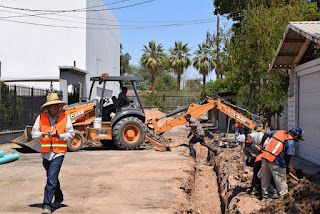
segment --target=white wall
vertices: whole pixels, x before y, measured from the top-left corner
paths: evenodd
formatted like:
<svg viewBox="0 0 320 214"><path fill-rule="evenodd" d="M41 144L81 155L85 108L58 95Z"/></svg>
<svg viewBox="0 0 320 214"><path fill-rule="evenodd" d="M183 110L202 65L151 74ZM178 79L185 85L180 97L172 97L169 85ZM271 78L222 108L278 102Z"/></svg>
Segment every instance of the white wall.
<svg viewBox="0 0 320 214"><path fill-rule="evenodd" d="M111 76L120 76L120 23L109 10L105 11L93 12L87 12L87 55L86 59L87 65L87 69L90 77L95 76L99 76L103 73L107 73ZM107 90L105 91L105 95L110 97L113 95L117 95L120 91L118 82L108 82L106 86ZM90 7L103 4L101 0L87 0L87 7ZM101 90L93 90L93 98L98 98L102 91ZM99 29L91 29L93 28L101 28ZM94 23L94 25L89 23Z"/></svg>
<svg viewBox="0 0 320 214"><path fill-rule="evenodd" d="M77 67L84 69L86 68L85 53L85 29L72 29L64 28L39 26L12 22L0 21L1 34L0 35L0 60L2 63L2 77L9 78L18 78L47 77L59 77L59 65L73 65L73 61L77 61ZM17 0L13 1L7 0L2 0L2 4L8 6L23 8L30 8L58 10L65 9L82 8L86 7L85 0L57 0L53 1L47 0ZM29 16L29 17L12 18L8 20L27 22L50 25L64 25L71 26L71 23ZM14 13L33 14L35 12L25 12L17 10L4 9L9 12L1 12L1 17L14 16L22 16ZM46 17L64 19L66 18L52 15L46 15ZM43 85L44 83L38 85Z"/></svg>
<svg viewBox="0 0 320 214"><path fill-rule="evenodd" d="M7 18L10 20L57 26L67 26L73 28L40 26L27 24L9 22L0 20L0 60L2 65L1 72L1 78L37 78L54 77L59 78L59 66L73 66L73 62L76 61L76 67L89 72L87 76L87 82L84 86L83 90L84 96L88 95L90 88L90 77L99 75L106 72L112 75L120 75L120 32L119 21L114 17L110 11L93 12L61 13L43 15L43 18L29 16L23 17ZM1 0L2 5L20 8L25 8L47 10L66 10L90 7L103 4L102 0L57 0L53 1L49 0ZM20 16L23 14L35 14L35 12L28 12L1 8L7 12L1 12L1 17L16 16ZM39 87L48 88L51 83L36 83L16 83L20 85L31 85ZM113 94L119 94L119 84L108 84L109 89L114 90ZM111 24L116 26L111 27L96 24ZM54 83L54 88L59 89L59 83ZM53 20L53 19L59 19L65 21ZM103 9L101 7L93 9ZM92 91L96 93L96 89Z"/></svg>

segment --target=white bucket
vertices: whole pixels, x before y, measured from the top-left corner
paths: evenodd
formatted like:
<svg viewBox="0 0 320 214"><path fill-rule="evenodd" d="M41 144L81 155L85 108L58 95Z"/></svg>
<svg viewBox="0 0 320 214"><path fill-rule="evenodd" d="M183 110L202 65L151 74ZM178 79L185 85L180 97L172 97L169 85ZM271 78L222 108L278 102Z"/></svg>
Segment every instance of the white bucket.
<svg viewBox="0 0 320 214"><path fill-rule="evenodd" d="M96 128L101 128L102 122L102 118L100 117L98 118L94 118L93 121L93 127Z"/></svg>

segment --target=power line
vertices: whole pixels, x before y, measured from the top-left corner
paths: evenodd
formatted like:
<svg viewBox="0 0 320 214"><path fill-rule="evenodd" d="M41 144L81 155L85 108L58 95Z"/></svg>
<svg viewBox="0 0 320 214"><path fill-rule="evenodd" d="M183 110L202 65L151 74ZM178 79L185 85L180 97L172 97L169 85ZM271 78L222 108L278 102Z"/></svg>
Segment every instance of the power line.
<svg viewBox="0 0 320 214"><path fill-rule="evenodd" d="M163 21L165 20L159 21L161 20L147 21L132 21L134 20L129 21L119 20L121 22L141 23L190 23L204 21L209 21L213 19L211 18L203 18L205 19L186 20L177 20L175 21L171 20ZM72 23L76 23L94 25L110 25L112 24L94 23L86 22L82 22L70 20L54 18L47 17L40 15L38 15L34 17L45 19L55 20L59 21L63 21ZM112 19L95 19L93 20L105 21L114 22L114 21L118 22L118 20ZM24 14L22 13L9 11L0 9L0 11L9 13L18 14ZM0 17L0 18L4 19L8 19L5 17ZM131 25L121 25L122 26L133 26ZM82 17L77 17L80 18L84 18ZM115 25L115 26L119 26L119 25ZM55 15L57 15L56 13ZM62 17L64 17L63 15ZM67 17L69 17L68 15ZM73 17L72 15L71 17Z"/></svg>
<svg viewBox="0 0 320 214"><path fill-rule="evenodd" d="M210 21L205 21L190 23L179 23L171 24L159 25L141 26L128 26L120 29L144 29L170 27L180 26L195 25L209 23L217 21L215 20L208 20ZM107 28L96 28L88 27L90 28L74 26L60 25L41 24L41 23L28 22L12 20L4 19L0 18L1 21L13 22L15 23L26 24L42 26L49 27L61 28L78 29L82 29L103 30ZM112 26L111 27L117 28L120 26ZM107 25L108 27L111 25Z"/></svg>
<svg viewBox="0 0 320 214"><path fill-rule="evenodd" d="M24 16L46 15L58 13L78 12L91 12L106 11L123 9L133 7L144 4L150 3L155 1L157 0L147 0L149 1L145 1L133 4L123 6L119 7L111 8L95 9L91 10L90 8L103 7L105 7L105 5L101 5L84 8L79 9L65 10L46 10L30 9L22 8L12 7L1 5L0 6L0 7L8 9L18 10L32 12L44 12L46 13L38 14L29 14ZM0 17L1 18L6 18L25 17L23 16L13 16L9 17ZM120 2L129 1L127 0L121 0L123 1L118 1Z"/></svg>

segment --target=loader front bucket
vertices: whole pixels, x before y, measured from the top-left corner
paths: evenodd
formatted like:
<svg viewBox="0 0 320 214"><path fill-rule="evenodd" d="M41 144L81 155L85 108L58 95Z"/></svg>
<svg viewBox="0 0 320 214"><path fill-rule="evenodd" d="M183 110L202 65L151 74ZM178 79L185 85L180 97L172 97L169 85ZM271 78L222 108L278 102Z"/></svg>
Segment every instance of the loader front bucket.
<svg viewBox="0 0 320 214"><path fill-rule="evenodd" d="M31 133L32 129L32 126L26 126L24 131L23 135L11 141L16 144L17 144L22 147L27 149L31 149L37 152L40 152L40 140L33 140L32 137Z"/></svg>

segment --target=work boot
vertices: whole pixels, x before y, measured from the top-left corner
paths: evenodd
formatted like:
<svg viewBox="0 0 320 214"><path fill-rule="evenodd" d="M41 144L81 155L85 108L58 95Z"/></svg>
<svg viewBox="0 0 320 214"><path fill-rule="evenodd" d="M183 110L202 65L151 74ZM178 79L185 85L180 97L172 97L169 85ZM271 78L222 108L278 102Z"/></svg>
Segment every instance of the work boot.
<svg viewBox="0 0 320 214"><path fill-rule="evenodd" d="M269 193L268 196L272 199L279 199L279 195L276 193Z"/></svg>
<svg viewBox="0 0 320 214"><path fill-rule="evenodd" d="M48 208L43 208L43 212L42 210L41 214L51 214L52 213L50 209Z"/></svg>
<svg viewBox="0 0 320 214"><path fill-rule="evenodd" d="M263 201L267 201L269 198L270 197L266 194L261 194L261 200Z"/></svg>

